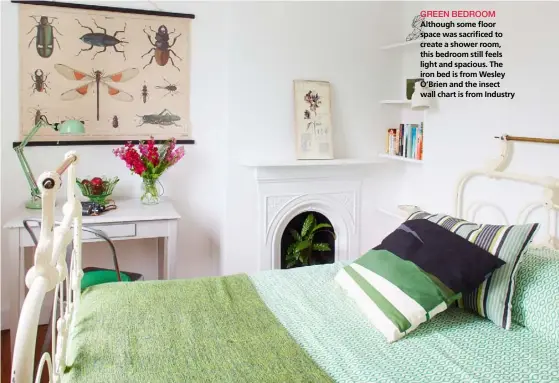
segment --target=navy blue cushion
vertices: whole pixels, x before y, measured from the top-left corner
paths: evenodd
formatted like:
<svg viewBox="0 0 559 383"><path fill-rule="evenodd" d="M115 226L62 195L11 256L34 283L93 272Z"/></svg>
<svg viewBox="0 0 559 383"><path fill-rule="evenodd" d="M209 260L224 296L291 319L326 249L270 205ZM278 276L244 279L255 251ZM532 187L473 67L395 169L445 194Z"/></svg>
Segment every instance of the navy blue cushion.
<svg viewBox="0 0 559 383"><path fill-rule="evenodd" d="M456 292L468 293L476 289L493 271L506 263L489 252L458 235L428 220L421 219L407 221L386 237L374 250L387 250L397 255L401 258L412 262L428 273L436 277L449 288Z"/></svg>

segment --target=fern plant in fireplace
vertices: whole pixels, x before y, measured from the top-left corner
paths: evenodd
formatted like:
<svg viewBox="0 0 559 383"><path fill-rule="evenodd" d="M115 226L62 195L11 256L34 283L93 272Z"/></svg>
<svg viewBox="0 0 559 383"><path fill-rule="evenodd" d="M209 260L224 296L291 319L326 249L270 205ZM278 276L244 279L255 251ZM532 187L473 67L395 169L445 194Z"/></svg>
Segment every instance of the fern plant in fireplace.
<svg viewBox="0 0 559 383"><path fill-rule="evenodd" d="M308 213L301 226L301 221L304 216L300 215L294 218L289 224L282 238L282 268L288 268L318 264L331 263L334 261L334 252L332 248L336 237L331 225L326 217L319 213ZM300 231L296 229L300 226ZM291 239L287 234L289 232ZM318 215L318 219L314 216Z"/></svg>

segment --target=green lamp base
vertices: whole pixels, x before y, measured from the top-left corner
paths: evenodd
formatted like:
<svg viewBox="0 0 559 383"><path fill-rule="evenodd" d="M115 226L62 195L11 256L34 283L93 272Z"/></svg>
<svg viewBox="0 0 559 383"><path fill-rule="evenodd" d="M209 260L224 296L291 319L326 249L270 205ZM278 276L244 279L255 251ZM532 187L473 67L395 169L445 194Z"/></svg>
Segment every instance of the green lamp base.
<svg viewBox="0 0 559 383"><path fill-rule="evenodd" d="M36 197L33 197L25 203L25 207L28 209L41 209L42 207L42 203L41 199Z"/></svg>

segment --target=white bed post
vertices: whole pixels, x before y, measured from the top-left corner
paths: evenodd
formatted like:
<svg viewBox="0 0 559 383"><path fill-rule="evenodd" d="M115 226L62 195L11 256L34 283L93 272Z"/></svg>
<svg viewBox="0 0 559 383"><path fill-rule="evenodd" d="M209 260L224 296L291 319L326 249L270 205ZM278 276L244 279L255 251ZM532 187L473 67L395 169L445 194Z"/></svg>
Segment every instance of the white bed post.
<svg viewBox="0 0 559 383"><path fill-rule="evenodd" d="M80 299L80 286L83 273L81 269L81 203L75 198L75 168L78 157L75 152L68 152L63 162L55 172L44 172L37 181L42 197L42 225L34 259L34 265L26 275L25 281L29 291L24 301L18 325L14 349L11 383L31 383L33 379L36 336L41 308L46 293L55 289L55 296L53 304L53 329L52 352L43 354L39 363L38 371L42 370L44 363L48 366L49 381L54 383L58 382L65 366L65 362L69 328ZM60 225L55 228L55 204L56 194L61 186L61 176L68 168L67 187L67 201L63 207L63 217ZM74 239L74 244L69 274L65 257L67 245ZM64 282L68 276L69 281L64 295ZM66 303L58 302L61 297L66 298ZM51 354L55 355L54 360L51 359ZM40 381L40 374L35 381ZM60 311L60 318L56 316Z"/></svg>

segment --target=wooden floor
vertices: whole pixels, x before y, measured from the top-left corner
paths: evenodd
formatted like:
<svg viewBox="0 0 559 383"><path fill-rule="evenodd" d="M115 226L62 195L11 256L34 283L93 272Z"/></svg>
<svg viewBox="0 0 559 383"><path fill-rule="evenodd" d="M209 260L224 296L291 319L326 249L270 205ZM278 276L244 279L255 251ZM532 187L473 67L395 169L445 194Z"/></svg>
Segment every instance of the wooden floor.
<svg viewBox="0 0 559 383"><path fill-rule="evenodd" d="M12 360L10 342L10 334L9 330L1 331L1 378L0 383L9 383L11 375L11 362ZM38 327L35 360L35 368L36 368L40 358L40 352L46 335L47 329L47 325L43 325ZM45 371L41 379L41 383L48 383L48 377Z"/></svg>

